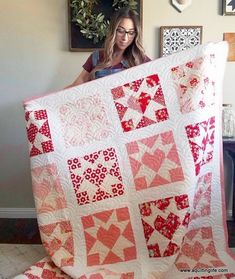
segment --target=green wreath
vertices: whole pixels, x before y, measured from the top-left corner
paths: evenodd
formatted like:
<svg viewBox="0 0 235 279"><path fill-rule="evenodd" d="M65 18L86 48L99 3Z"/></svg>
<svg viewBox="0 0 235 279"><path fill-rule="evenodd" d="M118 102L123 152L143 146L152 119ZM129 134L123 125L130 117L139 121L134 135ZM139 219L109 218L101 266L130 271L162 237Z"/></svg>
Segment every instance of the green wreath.
<svg viewBox="0 0 235 279"><path fill-rule="evenodd" d="M76 23L79 27L80 31L84 37L90 40L93 40L94 45L95 44L101 41L105 38L108 25L109 25L109 20L105 19L105 15L102 13L95 14L93 11L94 6L98 4L98 0L72 0L70 5L72 9L72 22ZM136 11L138 6L137 1L133 0L113 0L112 7L116 10L124 7L128 7L131 9Z"/></svg>

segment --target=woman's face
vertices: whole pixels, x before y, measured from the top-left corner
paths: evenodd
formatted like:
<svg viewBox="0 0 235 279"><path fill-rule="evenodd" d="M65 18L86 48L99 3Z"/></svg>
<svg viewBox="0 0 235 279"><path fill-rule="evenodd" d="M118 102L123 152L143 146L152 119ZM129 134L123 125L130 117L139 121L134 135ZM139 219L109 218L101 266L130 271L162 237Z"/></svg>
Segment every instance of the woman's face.
<svg viewBox="0 0 235 279"><path fill-rule="evenodd" d="M115 45L119 50L124 51L133 41L135 37L136 33L134 22L129 18L123 18L117 28L116 33L115 41Z"/></svg>

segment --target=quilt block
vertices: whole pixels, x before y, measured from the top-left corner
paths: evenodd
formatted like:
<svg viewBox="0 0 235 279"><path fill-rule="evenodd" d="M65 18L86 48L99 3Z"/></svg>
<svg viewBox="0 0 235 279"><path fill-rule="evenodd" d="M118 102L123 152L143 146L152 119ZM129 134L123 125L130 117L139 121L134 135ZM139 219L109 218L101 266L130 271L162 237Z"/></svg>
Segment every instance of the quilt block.
<svg viewBox="0 0 235 279"><path fill-rule="evenodd" d="M149 257L166 257L174 255L179 249L182 239L182 235L181 235L184 230L181 226L187 226L189 221L190 214L188 208L189 208L188 197L187 195L182 195L180 196L170 197L160 200L147 202L139 205L144 233L149 254Z"/></svg>
<svg viewBox="0 0 235 279"><path fill-rule="evenodd" d="M228 253L223 192L223 177L221 145L221 110L222 84L227 52L227 43L221 42L203 45L137 66L119 73L89 82L82 85L28 101L24 104L33 182L33 187L42 241L49 256L30 268L16 278L25 278L128 279L162 279L235 278L234 258Z"/></svg>
<svg viewBox="0 0 235 279"><path fill-rule="evenodd" d="M204 268L220 267L224 267L226 265L220 259L216 251L215 246L212 229L211 227L202 227L198 229L194 229L188 232L185 236L184 242L181 248L181 251L178 256L175 263L178 269L189 268L195 269ZM190 263L186 260L187 258L191 259Z"/></svg>
<svg viewBox="0 0 235 279"><path fill-rule="evenodd" d="M92 154L88 154L82 158L72 158L67 161L73 186L77 199L79 206L87 203L94 202L120 195L120 196L124 194L124 188L116 156L115 149L113 148L107 148L107 149L96 152Z"/></svg>
<svg viewBox="0 0 235 279"><path fill-rule="evenodd" d="M52 258L57 266L61 267L66 266L72 266L74 263L74 247L73 234L71 224L69 221L62 221L60 222L53 223L46 225L40 225L39 227L44 246L47 252Z"/></svg>
<svg viewBox="0 0 235 279"><path fill-rule="evenodd" d="M165 103L164 96L158 75L154 74L141 79L135 80L112 89L111 91L113 95L114 102L121 122L122 127L124 132L126 132L148 126L158 122L167 120L169 116Z"/></svg>
<svg viewBox="0 0 235 279"><path fill-rule="evenodd" d="M37 213L46 213L56 211L67 207L65 196L61 184L60 179L57 168L55 164L49 164L41 167L37 167L32 169L32 178L34 197L37 208Z"/></svg>
<svg viewBox="0 0 235 279"><path fill-rule="evenodd" d="M146 189L145 188L168 184L172 182L180 181L184 179L184 177L181 165L174 140L172 130L158 135L142 139L138 141L131 142L126 145L128 154L135 183L136 190Z"/></svg>
<svg viewBox="0 0 235 279"><path fill-rule="evenodd" d="M215 56L212 54L210 55L194 59L171 69L172 76L175 83L177 87L177 95L180 106L181 113L187 113L198 109L207 106L211 106L214 104L215 90Z"/></svg>
<svg viewBox="0 0 235 279"><path fill-rule="evenodd" d="M87 265L97 265L110 264L119 262L128 261L136 259L136 252L135 241L131 224L129 212L127 207L125 208L120 208L113 210L106 211L95 214L82 217L82 221L83 225L86 243L87 255Z"/></svg>
<svg viewBox="0 0 235 279"><path fill-rule="evenodd" d="M48 123L48 119L46 110L36 110L34 111L27 111L25 115L25 117L27 124L26 128L27 130L28 141L30 146L30 156L36 156L40 154L51 152L55 151L54 150L53 144L51 138L50 128Z"/></svg>
<svg viewBox="0 0 235 279"><path fill-rule="evenodd" d="M110 132L110 124L108 120L107 116L105 112L104 104L98 95L94 97L91 97L79 99L75 102L62 104L59 110L60 119L62 127L63 136L65 144L68 148L72 146L77 146L94 141L104 139L109 136Z"/></svg>

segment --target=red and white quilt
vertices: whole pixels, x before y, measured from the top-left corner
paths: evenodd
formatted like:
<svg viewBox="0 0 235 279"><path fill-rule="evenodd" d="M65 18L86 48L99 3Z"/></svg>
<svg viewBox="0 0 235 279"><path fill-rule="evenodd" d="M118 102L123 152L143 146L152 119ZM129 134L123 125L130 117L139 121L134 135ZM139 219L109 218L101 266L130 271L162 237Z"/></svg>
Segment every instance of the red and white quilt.
<svg viewBox="0 0 235 279"><path fill-rule="evenodd" d="M227 242L226 217L224 204L221 129L221 112L222 84L227 53L227 43L222 42L207 44L144 64L107 77L92 81L82 85L25 102L26 125L29 144L33 190L42 242L49 256L35 264L16 278L34 279L65 278L88 279L173 279L210 279L235 278L235 263L228 251Z"/></svg>

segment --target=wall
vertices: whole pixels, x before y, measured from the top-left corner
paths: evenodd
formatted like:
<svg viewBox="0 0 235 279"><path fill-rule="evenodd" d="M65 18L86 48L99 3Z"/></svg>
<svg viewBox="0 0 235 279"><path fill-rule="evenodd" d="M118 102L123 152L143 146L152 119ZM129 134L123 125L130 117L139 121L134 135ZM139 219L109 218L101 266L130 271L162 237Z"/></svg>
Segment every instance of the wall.
<svg viewBox="0 0 235 279"><path fill-rule="evenodd" d="M68 47L67 0L17 0L13 1L0 0L0 36L1 40L0 53L0 136L0 208L27 208L34 207L31 186L30 170L22 101L27 98L60 89L72 82L80 71L82 65L89 53L79 52L69 52ZM210 41L222 41L223 32L235 32L235 16L221 16L222 0L193 0L191 6L180 14L167 0L143 0L143 24L144 44L147 54L153 59L159 57L159 27L163 25L203 25L203 43ZM224 102L235 104L235 85L233 81L235 70L235 62L228 62L227 66L224 87Z"/></svg>
<svg viewBox="0 0 235 279"><path fill-rule="evenodd" d="M171 5L171 1L161 0L156 1L150 0L143 0L144 4L144 39L146 51L153 57L157 58L159 54L159 27L166 25L203 25L203 33L202 44L211 41L218 41L223 40L223 32L235 32L235 16L222 16L222 4L223 0L209 0L205 1L201 0L192 0L192 5L180 13ZM230 82L233 80L235 71L235 62L229 62L227 65L224 86L224 103L233 103L235 106L235 99L234 94L235 88L235 84Z"/></svg>

